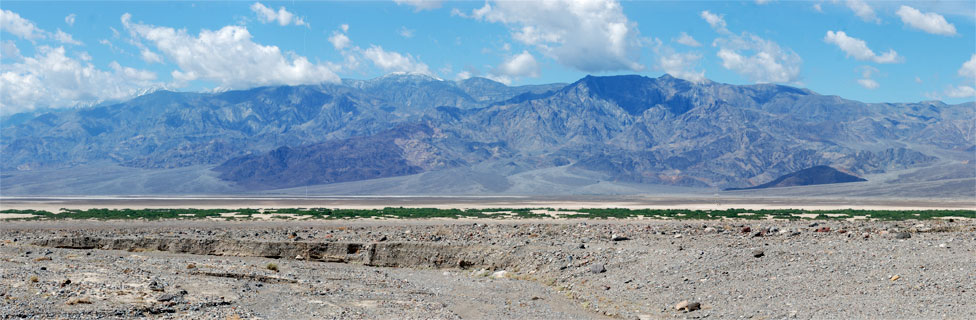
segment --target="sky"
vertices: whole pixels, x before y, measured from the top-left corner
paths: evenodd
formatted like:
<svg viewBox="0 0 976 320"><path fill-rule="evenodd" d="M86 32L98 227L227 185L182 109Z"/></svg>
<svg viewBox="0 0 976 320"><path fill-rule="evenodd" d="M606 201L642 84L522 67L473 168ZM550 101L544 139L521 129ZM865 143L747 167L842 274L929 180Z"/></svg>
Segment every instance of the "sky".
<svg viewBox="0 0 976 320"><path fill-rule="evenodd" d="M390 1L171 1L167 2L19 1L0 1L0 114L88 105L131 98L154 90L195 91L222 91L273 85L333 83L345 78L368 79L392 73L420 73L447 80L484 77L512 85L571 82L588 75L640 74L654 78L666 74L696 82L712 81L735 84L774 83L809 88L815 92L868 102L914 102L932 100L959 103L976 100L976 1L869 1L865 0L791 1L619 1L615 0L459 1L394 0Z"/></svg>

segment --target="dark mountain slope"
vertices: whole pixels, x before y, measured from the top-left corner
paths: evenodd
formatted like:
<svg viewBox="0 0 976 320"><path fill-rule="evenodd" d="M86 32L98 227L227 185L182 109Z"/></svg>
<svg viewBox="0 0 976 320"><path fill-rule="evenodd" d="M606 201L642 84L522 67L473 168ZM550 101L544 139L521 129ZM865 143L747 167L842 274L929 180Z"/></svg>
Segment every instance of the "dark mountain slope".
<svg viewBox="0 0 976 320"><path fill-rule="evenodd" d="M785 175L767 183L752 187L744 188L731 188L726 190L742 190L800 186L841 183L858 182L867 181L867 180L842 172L828 166L815 166Z"/></svg>

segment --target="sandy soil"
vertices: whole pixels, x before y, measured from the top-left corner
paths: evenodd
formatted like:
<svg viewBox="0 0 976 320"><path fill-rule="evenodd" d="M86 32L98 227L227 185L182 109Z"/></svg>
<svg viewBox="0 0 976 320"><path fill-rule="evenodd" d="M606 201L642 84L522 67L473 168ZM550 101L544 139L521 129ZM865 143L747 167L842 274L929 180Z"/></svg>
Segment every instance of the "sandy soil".
<svg viewBox="0 0 976 320"><path fill-rule="evenodd" d="M191 197L88 197L0 197L0 209L32 209L56 212L62 208L77 209L106 208L120 209L165 208L192 208L209 209L232 208L281 208L314 207L364 209L391 207L470 208L552 208L571 209L590 208L673 209L698 209L702 210L740 208L756 210L765 209L806 209L810 210L851 209L895 210L926 209L976 209L976 199L877 199L811 198L807 199L791 197L777 198L736 197L672 196L663 197L645 196L541 197L415 197L411 196L355 197L213 197L206 196Z"/></svg>
<svg viewBox="0 0 976 320"><path fill-rule="evenodd" d="M574 319L611 318L634 319L692 318L822 319L833 318L912 319L976 319L976 220L945 220L899 222L853 221L789 222L785 221L523 220L488 221L484 220L222 221L28 221L0 223L0 318L33 315L45 318L235 318L276 319L347 318L384 319ZM340 245L339 255L311 255L309 247ZM700 303L701 310L675 310L674 306L683 300Z"/></svg>

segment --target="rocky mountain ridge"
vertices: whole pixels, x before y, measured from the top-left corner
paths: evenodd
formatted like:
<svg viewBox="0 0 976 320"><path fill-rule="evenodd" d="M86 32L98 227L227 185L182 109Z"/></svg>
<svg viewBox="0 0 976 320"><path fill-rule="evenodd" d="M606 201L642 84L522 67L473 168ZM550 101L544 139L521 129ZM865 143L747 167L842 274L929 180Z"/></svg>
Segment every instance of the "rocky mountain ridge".
<svg viewBox="0 0 976 320"><path fill-rule="evenodd" d="M391 177L463 167L500 177L553 167L599 173L609 180L633 183L718 188L755 186L794 171L827 164L859 175L973 160L975 103L948 105L939 102L868 104L781 85L730 85L708 81L696 84L666 75L656 78L637 76L586 77L573 83L511 87L481 77L453 82L417 75L392 75L370 80L345 80L340 84L268 87L208 94L159 91L118 104L39 115L1 128L0 154L5 158L0 170L28 174L32 170L109 162L128 167L164 169L211 165L221 178L248 191Z"/></svg>

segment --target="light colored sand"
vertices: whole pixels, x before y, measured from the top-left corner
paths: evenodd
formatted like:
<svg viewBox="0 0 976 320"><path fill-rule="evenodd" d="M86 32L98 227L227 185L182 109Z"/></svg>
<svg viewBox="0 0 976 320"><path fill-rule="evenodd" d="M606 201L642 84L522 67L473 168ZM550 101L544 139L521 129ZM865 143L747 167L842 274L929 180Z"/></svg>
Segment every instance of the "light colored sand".
<svg viewBox="0 0 976 320"><path fill-rule="evenodd" d="M56 212L62 208L77 209L107 208L114 209L178 208L223 209L251 208L256 209L293 208L309 208L374 209L388 207L409 207L478 209L501 208L554 208L571 210L585 208L669 209L720 210L735 208L750 210L779 209L834 210L842 209L891 210L963 209L976 211L976 200L909 199L775 198L738 197L733 198L693 197L554 197L420 197L384 196L380 197L321 197L299 198L255 197L40 197L0 197L0 209L32 209Z"/></svg>

